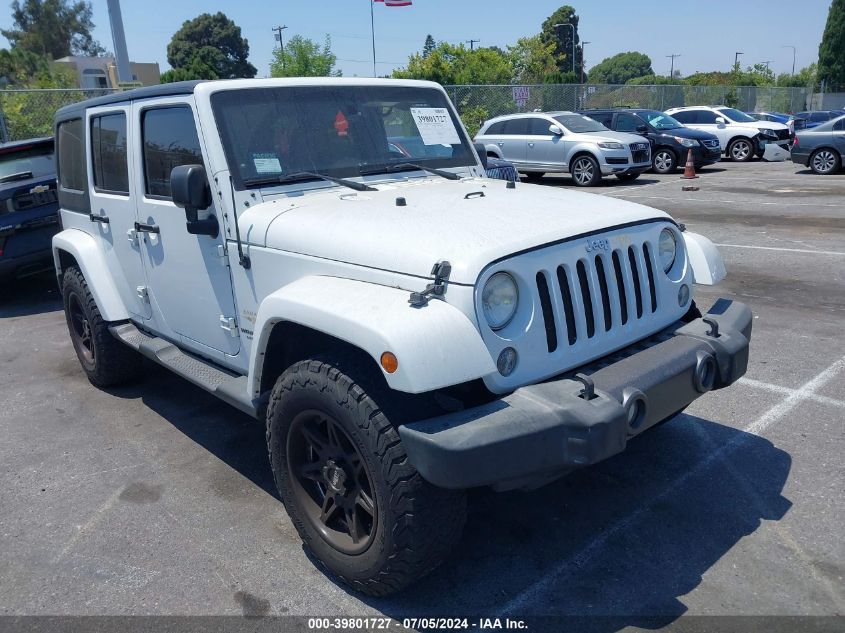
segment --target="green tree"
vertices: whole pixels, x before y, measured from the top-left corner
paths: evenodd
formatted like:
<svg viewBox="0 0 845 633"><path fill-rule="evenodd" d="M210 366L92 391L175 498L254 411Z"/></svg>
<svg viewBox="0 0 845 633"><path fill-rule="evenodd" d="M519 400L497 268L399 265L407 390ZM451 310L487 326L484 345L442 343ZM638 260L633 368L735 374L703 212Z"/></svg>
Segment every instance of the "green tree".
<svg viewBox="0 0 845 633"><path fill-rule="evenodd" d="M580 44L580 38L578 34L579 18L573 6L565 5L558 9L548 18L543 22L540 37L543 43L554 43L554 54L560 73L574 72L576 78L583 74L583 48ZM575 63L573 69L573 45L574 49ZM572 25L573 29L567 26L554 26L559 25Z"/></svg>
<svg viewBox="0 0 845 633"><path fill-rule="evenodd" d="M341 71L335 69L336 57L331 51L331 43L328 34L322 46L315 42L296 34L286 44L284 50L280 49L274 50L270 68L272 77L304 77L341 76Z"/></svg>
<svg viewBox="0 0 845 633"><path fill-rule="evenodd" d="M562 83L562 78L555 57L555 44L551 42L544 42L539 34L535 36L520 38L515 45L508 47L508 53L513 70L513 83L523 84Z"/></svg>
<svg viewBox="0 0 845 633"><path fill-rule="evenodd" d="M818 62L818 80L825 83L826 89L831 90L845 90L845 0L832 0L825 28L819 49Z"/></svg>
<svg viewBox="0 0 845 633"><path fill-rule="evenodd" d="M784 87L805 87L814 88L817 84L817 64L814 63L809 66L802 69L797 73L793 75L788 73L782 73L777 78L777 85Z"/></svg>
<svg viewBox="0 0 845 633"><path fill-rule="evenodd" d="M425 40L422 52L422 55L424 58L429 56L436 46L436 42L431 34L428 34Z"/></svg>
<svg viewBox="0 0 845 633"><path fill-rule="evenodd" d="M468 49L462 44L457 45L441 42L425 57L421 54L411 55L407 68L393 71L393 78L424 79L437 82L443 85L483 84L509 84L513 75L513 66L508 56L493 48Z"/></svg>
<svg viewBox="0 0 845 633"><path fill-rule="evenodd" d="M97 56L104 54L105 50L92 36L93 25L91 3L86 1L76 1L71 4L68 0L15 0L11 3L13 28L0 30L3 36L8 39L12 47L54 60L69 55Z"/></svg>
<svg viewBox="0 0 845 633"><path fill-rule="evenodd" d="M182 27L174 34L167 48L167 57L169 65L175 70L184 70L188 74L199 74L203 76L191 78L205 79L250 78L255 76L257 69L248 61L249 49L248 41L242 37L240 28L221 11L213 15L206 13L183 23Z"/></svg>
<svg viewBox="0 0 845 633"><path fill-rule="evenodd" d="M638 77L654 75L650 59L647 55L637 52L625 52L605 59L590 70L590 79L592 83L615 84L623 84Z"/></svg>

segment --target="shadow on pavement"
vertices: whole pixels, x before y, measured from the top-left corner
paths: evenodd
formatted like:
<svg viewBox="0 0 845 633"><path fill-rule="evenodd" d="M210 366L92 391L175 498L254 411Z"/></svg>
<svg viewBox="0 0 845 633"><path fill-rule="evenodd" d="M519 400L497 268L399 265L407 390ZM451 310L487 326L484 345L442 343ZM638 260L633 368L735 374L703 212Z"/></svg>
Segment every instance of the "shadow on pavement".
<svg viewBox="0 0 845 633"><path fill-rule="evenodd" d="M55 275L52 271L49 271L15 280L0 282L0 318L9 318L34 315L62 309L62 301Z"/></svg>
<svg viewBox="0 0 845 633"><path fill-rule="evenodd" d="M791 457L762 437L696 417L682 415L632 441L624 453L533 492L495 493L486 489L470 491L468 526L450 561L400 595L382 599L352 594L371 607L393 618L445 616L530 618L532 631L554 631L577 624L577 629L611 633L630 625L651 629L670 624L687 611L682 598L700 584L705 573L764 520L775 521L783 517L792 504L781 495L791 467ZM161 368L152 367L148 379L136 386L111 390L116 397L139 398L176 428L278 500L267 457L263 426ZM738 588L748 581L737 575Z"/></svg>

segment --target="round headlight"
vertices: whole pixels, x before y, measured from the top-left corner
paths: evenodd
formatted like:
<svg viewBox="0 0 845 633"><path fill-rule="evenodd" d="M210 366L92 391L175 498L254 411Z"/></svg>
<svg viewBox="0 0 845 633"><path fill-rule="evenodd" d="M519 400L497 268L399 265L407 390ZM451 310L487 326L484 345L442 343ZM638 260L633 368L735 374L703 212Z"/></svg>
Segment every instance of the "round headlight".
<svg viewBox="0 0 845 633"><path fill-rule="evenodd" d="M668 229L663 229L660 234L658 245L658 257L661 265L666 274L672 267L676 257L677 246L674 233Z"/></svg>
<svg viewBox="0 0 845 633"><path fill-rule="evenodd" d="M509 273L499 272L490 277L482 290L482 305L485 317L490 327L494 330L498 330L506 326L512 319L516 311L518 300L518 291L516 283Z"/></svg>

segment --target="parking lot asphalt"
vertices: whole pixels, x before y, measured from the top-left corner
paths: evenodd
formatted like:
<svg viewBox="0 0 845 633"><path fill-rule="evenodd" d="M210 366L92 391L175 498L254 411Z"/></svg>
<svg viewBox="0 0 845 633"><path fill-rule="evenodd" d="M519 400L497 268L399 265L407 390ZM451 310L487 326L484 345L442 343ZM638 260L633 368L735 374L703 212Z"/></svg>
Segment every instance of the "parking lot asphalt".
<svg viewBox="0 0 845 633"><path fill-rule="evenodd" d="M845 175L817 177L789 163L719 163L700 172L696 192L682 192L679 176L645 175L629 185L609 181L592 192L658 207L721 246L729 277L717 287L697 287L697 302L705 308L722 295L749 303L755 315L749 372L736 386L704 396L674 420L640 437L621 455L533 492L472 491L466 532L451 561L405 593L385 600L354 595L317 569L305 553L273 487L261 425L152 364L143 383L102 392L86 382L69 341L54 280L49 276L22 280L0 293L0 614L317 615L459 616L615 616L593 622L599 630L674 624L681 615L845 615L845 461ZM548 177L541 186L572 188L569 177Z"/></svg>

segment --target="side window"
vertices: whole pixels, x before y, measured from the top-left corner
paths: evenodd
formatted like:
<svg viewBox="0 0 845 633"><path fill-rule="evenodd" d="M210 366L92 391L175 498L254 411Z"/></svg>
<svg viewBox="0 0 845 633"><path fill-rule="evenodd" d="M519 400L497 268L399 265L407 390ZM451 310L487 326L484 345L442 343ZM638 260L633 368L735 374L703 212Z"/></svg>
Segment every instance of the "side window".
<svg viewBox="0 0 845 633"><path fill-rule="evenodd" d="M518 118L505 121L505 125L504 134L509 135L525 135L529 134L529 119L525 118Z"/></svg>
<svg viewBox="0 0 845 633"><path fill-rule="evenodd" d="M833 130L836 131L845 131L845 118L842 118L834 123L833 126Z"/></svg>
<svg viewBox="0 0 845 633"><path fill-rule="evenodd" d="M91 142L94 183L95 189L116 193L129 194L127 155L127 142L126 117L124 113L115 113L91 118Z"/></svg>
<svg viewBox="0 0 845 633"><path fill-rule="evenodd" d="M693 124L697 122L696 111L680 111L670 115L674 118L681 123L686 124Z"/></svg>
<svg viewBox="0 0 845 633"><path fill-rule="evenodd" d="M595 113L585 112L584 115L600 123L609 129L613 129L612 124L612 120L613 116L612 113Z"/></svg>
<svg viewBox="0 0 845 633"><path fill-rule="evenodd" d="M617 115L616 126L615 131L624 132L636 133L636 128L641 125L645 125L644 121L632 113L621 113Z"/></svg>
<svg viewBox="0 0 845 633"><path fill-rule="evenodd" d="M491 125L489 129L483 135L500 135L503 133L505 122L498 122Z"/></svg>
<svg viewBox="0 0 845 633"><path fill-rule="evenodd" d="M57 143L58 147L58 158L59 180L62 189L77 191L84 191L86 187L85 154L83 131L84 127L81 118L61 122L58 127Z"/></svg>
<svg viewBox="0 0 845 633"><path fill-rule="evenodd" d="M723 115L720 115L714 112L705 110L697 110L696 113L697 119L697 123L702 124L716 124L716 119L719 115L726 119Z"/></svg>
<svg viewBox="0 0 845 633"><path fill-rule="evenodd" d="M188 106L176 106L147 110L142 113L142 133L145 192L148 196L167 198L171 197L170 175L173 168L182 165L203 163L199 141L192 111Z"/></svg>
<svg viewBox="0 0 845 633"><path fill-rule="evenodd" d="M828 113L824 112L815 112L810 115L810 120L813 122L819 122L828 121L829 117Z"/></svg>
<svg viewBox="0 0 845 633"><path fill-rule="evenodd" d="M529 121L529 134L539 136L552 136L548 128L553 124L547 120L539 118L531 118Z"/></svg>

